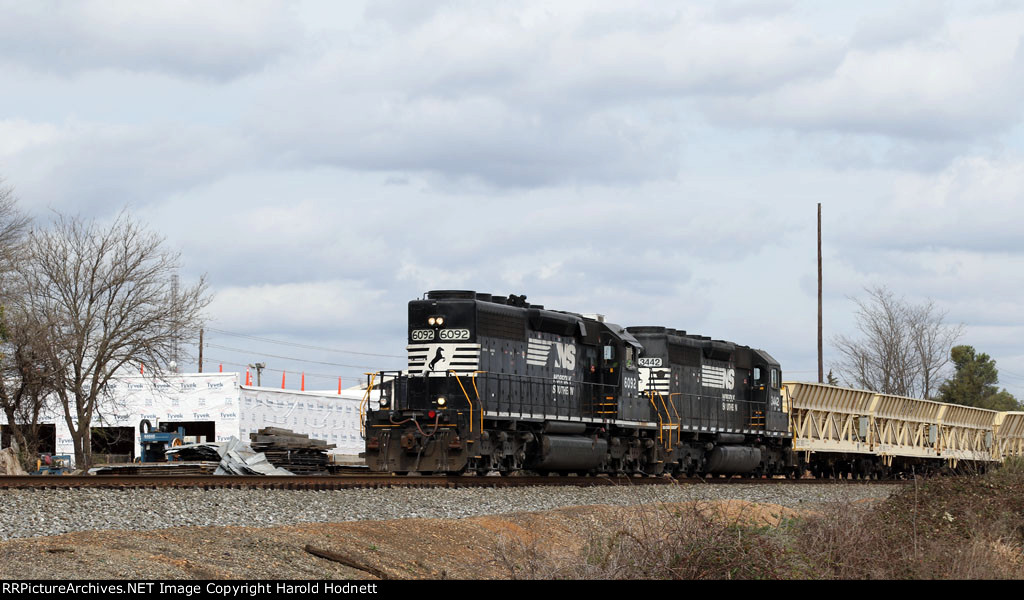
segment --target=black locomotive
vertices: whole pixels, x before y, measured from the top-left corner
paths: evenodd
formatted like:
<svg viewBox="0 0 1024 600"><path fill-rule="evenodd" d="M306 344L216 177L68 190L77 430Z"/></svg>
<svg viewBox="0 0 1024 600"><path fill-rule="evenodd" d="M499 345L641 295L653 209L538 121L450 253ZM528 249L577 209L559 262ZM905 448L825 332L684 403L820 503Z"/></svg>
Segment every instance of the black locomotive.
<svg viewBox="0 0 1024 600"><path fill-rule="evenodd" d="M454 473L515 471L637 474L722 473L779 474L795 471L788 419L781 402L779 364L765 352L661 327L624 327L606 322L601 316L555 311L527 303L524 296L494 296L467 291L434 291L409 303L407 372L378 373L373 397L379 398L379 408L365 414L366 462L374 471Z"/></svg>

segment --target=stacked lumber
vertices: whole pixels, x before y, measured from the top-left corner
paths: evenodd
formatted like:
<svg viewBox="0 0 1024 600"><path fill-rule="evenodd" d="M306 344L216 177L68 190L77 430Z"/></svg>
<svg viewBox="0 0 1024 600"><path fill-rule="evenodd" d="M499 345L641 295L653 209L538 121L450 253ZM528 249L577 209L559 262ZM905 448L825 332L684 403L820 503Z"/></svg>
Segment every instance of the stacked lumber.
<svg viewBox="0 0 1024 600"><path fill-rule="evenodd" d="M268 462L277 467L285 469L297 475L316 475L327 474L329 460L327 451L337 446L284 428L267 427L250 434L250 445L254 450L264 453Z"/></svg>

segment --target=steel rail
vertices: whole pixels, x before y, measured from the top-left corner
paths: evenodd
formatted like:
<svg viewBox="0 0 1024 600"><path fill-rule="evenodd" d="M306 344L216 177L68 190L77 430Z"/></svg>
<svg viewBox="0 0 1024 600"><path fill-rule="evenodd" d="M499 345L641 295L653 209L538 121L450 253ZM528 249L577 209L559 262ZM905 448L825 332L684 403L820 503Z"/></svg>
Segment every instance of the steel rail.
<svg viewBox="0 0 1024 600"><path fill-rule="evenodd" d="M901 483L906 481L893 480L785 479L757 478L674 478L663 476L628 477L530 476L497 477L491 476L396 476L388 474L360 474L356 475L311 476L152 475L70 476L0 476L0 489L41 489L106 488L122 489L145 488L204 488L310 490L368 489L387 488L457 488L545 486L572 486L579 487L690 484L861 484Z"/></svg>

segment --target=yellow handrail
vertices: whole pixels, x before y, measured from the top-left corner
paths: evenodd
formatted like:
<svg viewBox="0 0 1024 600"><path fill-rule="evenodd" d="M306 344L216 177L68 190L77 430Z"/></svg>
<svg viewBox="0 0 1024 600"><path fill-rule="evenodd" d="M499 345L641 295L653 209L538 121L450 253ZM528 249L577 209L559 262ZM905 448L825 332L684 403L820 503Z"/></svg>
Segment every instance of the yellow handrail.
<svg viewBox="0 0 1024 600"><path fill-rule="evenodd" d="M678 412L675 407L672 397L676 395L683 395L680 393L670 393L669 400L669 406L671 406L674 414L675 412L676 420L677 432L676 436L677 442L681 442L681 418Z"/></svg>
<svg viewBox="0 0 1024 600"><path fill-rule="evenodd" d="M659 390L653 390L658 396L663 408L665 409L666 414L666 418L668 418L670 427L674 424L673 423L664 399ZM670 428L669 433L669 446L666 446L666 450L670 448L672 443L672 433Z"/></svg>
<svg viewBox="0 0 1024 600"><path fill-rule="evenodd" d="M653 401L653 393L649 392L648 396L651 404L652 408L654 408L658 418L659 426L659 443L663 444L663 432L662 430L663 426L663 422L660 413L657 408Z"/></svg>
<svg viewBox="0 0 1024 600"><path fill-rule="evenodd" d="M366 373L364 374L370 376L370 378L366 392L359 405L360 425L360 433L362 438L366 439L365 422L365 409L368 403L370 395L372 391L376 373Z"/></svg>
<svg viewBox="0 0 1024 600"><path fill-rule="evenodd" d="M474 389L478 403L480 403L479 411L480 415L480 431L482 435L483 429L484 409L479 393L476 383L476 375L482 373L486 374L488 371L474 371L472 380ZM471 416L471 422L472 420L472 414Z"/></svg>
<svg viewBox="0 0 1024 600"><path fill-rule="evenodd" d="M470 408L470 423L469 432L472 433L473 431L473 405L472 401L469 397L467 392L460 379L457 373L453 370L448 370L448 373L454 375L462 390L469 404ZM481 432L482 430L482 424L481 426Z"/></svg>

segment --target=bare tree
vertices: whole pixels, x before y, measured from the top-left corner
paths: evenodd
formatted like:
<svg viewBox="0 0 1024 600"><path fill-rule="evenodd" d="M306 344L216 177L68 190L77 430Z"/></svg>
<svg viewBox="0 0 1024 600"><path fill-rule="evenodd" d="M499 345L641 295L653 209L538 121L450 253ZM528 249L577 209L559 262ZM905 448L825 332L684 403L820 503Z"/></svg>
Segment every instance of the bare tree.
<svg viewBox="0 0 1024 600"><path fill-rule="evenodd" d="M11 272L20 254L24 237L30 223L30 219L18 209L16 199L12 189L4 185L4 180L0 177L0 274L5 278Z"/></svg>
<svg viewBox="0 0 1024 600"><path fill-rule="evenodd" d="M920 305L910 305L884 287L867 288L868 300L854 299L857 305L857 326L861 337L836 336L833 342L842 357L836 368L846 384L874 391L903 396L929 398L944 380L943 372L950 363L950 349L963 332L962 325L949 326L944 323L946 312L937 309L932 300Z"/></svg>
<svg viewBox="0 0 1024 600"><path fill-rule="evenodd" d="M963 324L945 325L946 312L937 308L932 300L921 305L908 307L910 315L910 328L914 345L914 352L920 367L918 389L922 398L929 399L938 392L938 388L946 379L944 373L951 364L951 349L964 332Z"/></svg>
<svg viewBox="0 0 1024 600"><path fill-rule="evenodd" d="M41 418L50 413L53 406L53 375L42 351L39 346L43 339L38 330L27 317L17 302L1 309L0 354L0 408L3 412L9 425L12 438L18 446L21 459L25 467L29 468L35 463L41 442Z"/></svg>
<svg viewBox="0 0 1024 600"><path fill-rule="evenodd" d="M8 428L25 464L33 463L38 450L40 427L39 419L45 408L46 396L45 374L36 364L33 337L27 333L19 308L21 296L14 268L23 257L24 241L30 221L28 217L18 209L13 191L0 180L0 409L6 418Z"/></svg>
<svg viewBox="0 0 1024 600"><path fill-rule="evenodd" d="M107 383L121 368L137 368L141 362L153 373L170 363L179 340L195 338L201 325L201 312L210 303L205 279L174 294L171 281L178 268L180 255L163 250L164 239L145 230L123 213L108 227L79 218L57 215L51 227L31 233L26 258L21 267L26 313L41 333L45 362L54 379L54 391L74 442L76 464L81 468L91 463L90 427L103 402Z"/></svg>

